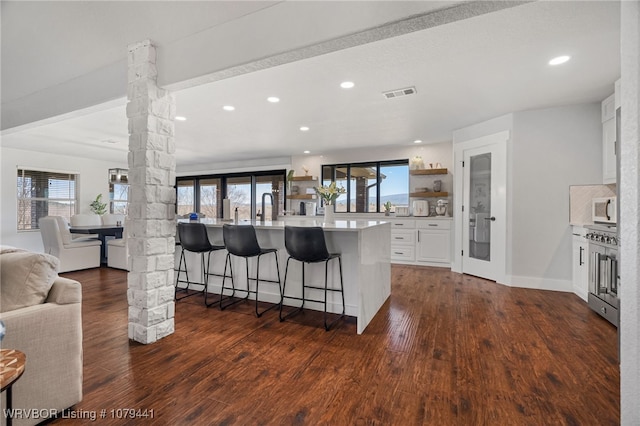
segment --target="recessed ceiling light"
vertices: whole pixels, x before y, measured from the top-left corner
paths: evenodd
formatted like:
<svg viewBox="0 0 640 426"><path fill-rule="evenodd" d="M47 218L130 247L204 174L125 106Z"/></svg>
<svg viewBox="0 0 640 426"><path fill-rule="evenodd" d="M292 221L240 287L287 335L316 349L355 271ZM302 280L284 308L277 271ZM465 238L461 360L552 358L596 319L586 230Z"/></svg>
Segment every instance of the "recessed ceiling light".
<svg viewBox="0 0 640 426"><path fill-rule="evenodd" d="M414 140L415 145L416 144L418 144L422 143L422 140Z"/></svg>
<svg viewBox="0 0 640 426"><path fill-rule="evenodd" d="M235 109L236 108L230 105L227 105L223 106L223 108L225 111L234 111Z"/></svg>
<svg viewBox="0 0 640 426"><path fill-rule="evenodd" d="M310 128L306 126L301 126L300 128L300 132L301 131L305 132L309 130Z"/></svg>
<svg viewBox="0 0 640 426"><path fill-rule="evenodd" d="M570 56L569 56L563 55L565 56L559 56L554 58L549 61L549 65L557 65L562 64L570 60Z"/></svg>
<svg viewBox="0 0 640 426"><path fill-rule="evenodd" d="M105 140L101 141L104 143L110 144L114 144L118 143L118 141L110 139Z"/></svg>
<svg viewBox="0 0 640 426"><path fill-rule="evenodd" d="M275 103L279 102L281 100L277 97L271 96L272 97L268 97L267 100L268 102Z"/></svg>
<svg viewBox="0 0 640 426"><path fill-rule="evenodd" d="M343 82L339 85L344 89L349 89L354 87L356 85L352 82L350 81L346 81L344 82Z"/></svg>
<svg viewBox="0 0 640 426"><path fill-rule="evenodd" d="M180 121L186 121L186 117L182 116L177 116L176 115L175 120Z"/></svg>
<svg viewBox="0 0 640 426"><path fill-rule="evenodd" d="M303 151L304 154L308 154L311 152L308 150Z"/></svg>

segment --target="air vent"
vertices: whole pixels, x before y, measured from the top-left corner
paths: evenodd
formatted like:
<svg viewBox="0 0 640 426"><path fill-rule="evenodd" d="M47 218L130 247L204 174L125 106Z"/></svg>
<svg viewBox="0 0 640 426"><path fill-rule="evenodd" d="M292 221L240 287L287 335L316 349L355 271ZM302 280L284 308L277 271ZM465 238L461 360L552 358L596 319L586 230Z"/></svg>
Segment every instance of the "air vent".
<svg viewBox="0 0 640 426"><path fill-rule="evenodd" d="M407 88L400 89L384 92L383 91L383 95L388 99L400 97L414 94L417 92L415 88L416 87L409 87Z"/></svg>

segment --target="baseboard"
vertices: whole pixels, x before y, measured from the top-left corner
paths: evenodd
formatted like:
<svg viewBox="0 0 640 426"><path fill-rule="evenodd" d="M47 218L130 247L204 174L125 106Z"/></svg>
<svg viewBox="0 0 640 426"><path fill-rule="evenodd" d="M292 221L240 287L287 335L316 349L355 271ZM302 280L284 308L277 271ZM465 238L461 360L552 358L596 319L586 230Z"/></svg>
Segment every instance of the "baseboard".
<svg viewBox="0 0 640 426"><path fill-rule="evenodd" d="M586 302L588 302L588 291L584 290L584 289L574 286L573 287L573 293L580 297L582 299Z"/></svg>
<svg viewBox="0 0 640 426"><path fill-rule="evenodd" d="M541 277L536 277L520 276L510 275L507 281L510 282L510 286L514 287L555 291L570 292L574 292L573 284L571 280L567 280L549 279Z"/></svg>

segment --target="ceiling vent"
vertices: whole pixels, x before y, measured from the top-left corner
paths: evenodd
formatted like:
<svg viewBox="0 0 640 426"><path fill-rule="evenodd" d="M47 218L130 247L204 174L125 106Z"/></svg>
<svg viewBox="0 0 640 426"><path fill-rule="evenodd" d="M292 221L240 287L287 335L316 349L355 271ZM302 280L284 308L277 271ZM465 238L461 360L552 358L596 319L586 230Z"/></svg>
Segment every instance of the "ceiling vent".
<svg viewBox="0 0 640 426"><path fill-rule="evenodd" d="M384 92L383 91L383 95L388 99L400 97L410 95L417 93L415 87L410 87L406 88L400 89Z"/></svg>

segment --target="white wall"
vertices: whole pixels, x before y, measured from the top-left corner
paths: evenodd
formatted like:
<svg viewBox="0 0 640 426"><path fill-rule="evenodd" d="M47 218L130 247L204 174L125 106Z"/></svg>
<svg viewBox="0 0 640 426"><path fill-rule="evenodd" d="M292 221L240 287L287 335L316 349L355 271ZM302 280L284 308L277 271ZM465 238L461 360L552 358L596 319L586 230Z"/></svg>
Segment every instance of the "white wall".
<svg viewBox="0 0 640 426"><path fill-rule="evenodd" d="M78 185L79 194L78 207L79 213L90 213L89 205L100 192L104 200L108 200L109 195L108 182L108 169L116 167L127 168L126 158L119 164L77 157L78 158L7 148L0 148L1 160L0 179L1 201L0 210L1 214L0 225L0 244L15 246L39 252L43 251L42 241L39 231L17 231L17 209L16 170L18 166L35 169L78 173L80 175Z"/></svg>
<svg viewBox="0 0 640 426"><path fill-rule="evenodd" d="M600 103L592 103L519 112L495 118L454 132L454 144L506 130L511 132L507 158L507 248L506 266L507 282L514 286L571 291L571 265L572 261L571 232L569 225L569 185L602 182L602 133Z"/></svg>
<svg viewBox="0 0 640 426"><path fill-rule="evenodd" d="M570 282L572 278L572 240L569 222L569 186L602 182L602 132L600 103L595 103L519 112L514 114L512 142L512 261L511 266L512 284L517 286L519 281L539 278L552 284L556 280Z"/></svg>

